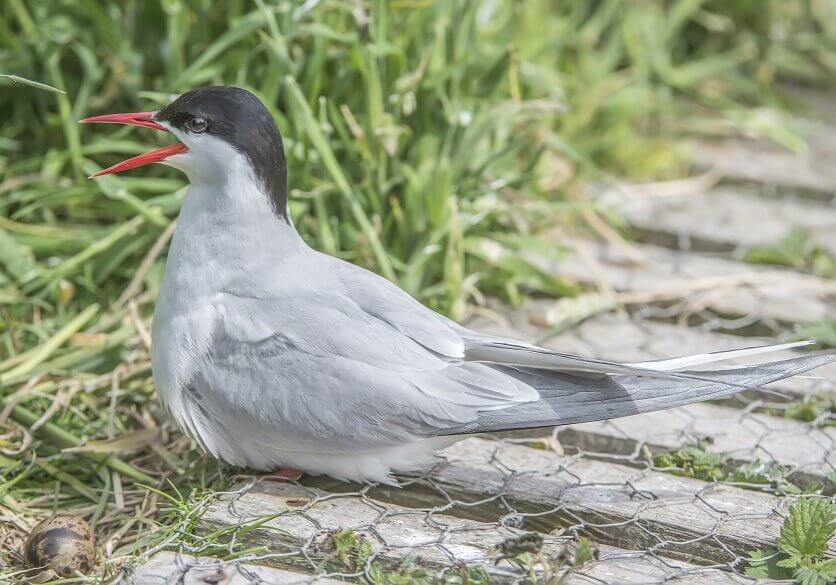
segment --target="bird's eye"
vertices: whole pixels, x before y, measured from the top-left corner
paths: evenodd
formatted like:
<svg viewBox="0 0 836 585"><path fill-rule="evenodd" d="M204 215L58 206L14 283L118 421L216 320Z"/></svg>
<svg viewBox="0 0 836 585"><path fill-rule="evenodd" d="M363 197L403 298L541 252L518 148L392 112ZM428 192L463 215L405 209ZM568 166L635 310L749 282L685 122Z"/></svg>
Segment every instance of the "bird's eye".
<svg viewBox="0 0 836 585"><path fill-rule="evenodd" d="M188 128L191 132L198 133L202 133L206 131L208 126L206 120L201 117L192 117L187 123Z"/></svg>

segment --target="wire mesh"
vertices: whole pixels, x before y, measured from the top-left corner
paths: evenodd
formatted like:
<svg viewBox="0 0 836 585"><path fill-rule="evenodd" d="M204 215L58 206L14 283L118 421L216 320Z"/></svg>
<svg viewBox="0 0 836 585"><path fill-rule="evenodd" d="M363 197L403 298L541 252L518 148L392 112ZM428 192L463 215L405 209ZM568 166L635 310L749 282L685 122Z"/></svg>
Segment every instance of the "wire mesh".
<svg viewBox="0 0 836 585"><path fill-rule="evenodd" d="M171 505L159 494L110 473L109 494L95 493L109 503L100 511L95 504L74 508L74 514L98 515L97 532L110 577L124 583L279 583L333 578L385 583L682 583L746 582L747 561L753 550L773 547L788 508L799 492L832 495L836 444L832 412L834 379L814 375L766 389L749 391L722 403L627 419L466 440L448 449L436 467L420 475L399 478L403 487L348 484L310 476L289 485L242 477L225 490L199 490ZM750 327L749 319L726 320L708 311L695 311L702 324L686 329L670 325L671 318L682 314L686 306L649 306L635 312L601 315L552 336L531 324L544 305L533 304L498 325L561 350L625 360L644 359L740 346L740 337L721 337L717 332ZM128 383L149 384L147 356L140 344L112 375L64 382L54 395L58 406L35 424L43 425L83 395L120 396ZM167 425L159 429L160 448L143 450L131 463L156 478L178 477L177 456L190 451L189 441ZM6 580L26 576L19 568L23 539L32 523L6 505L0 512L0 547L10 552ZM3 416L5 453L23 453L32 442L31 428ZM159 416L155 406L134 406L134 418L152 427ZM150 574L146 561L162 550L175 554ZM40 391L36 381L19 391L15 403L23 404ZM284 567L298 573L290 577L270 573L260 565ZM27 505L49 505L46 496ZM595 543L594 554L581 536ZM498 326L481 322L484 331Z"/></svg>
<svg viewBox="0 0 836 585"><path fill-rule="evenodd" d="M701 425L700 414L677 409L676 435L654 445L654 430L637 426L633 435L618 420L599 423L614 430L601 450L580 426L554 429L541 437L512 433L488 439L471 439L446 451L446 459L424 475L402 479L402 488L359 486L313 479L286 487L254 480L205 504L204 521L208 526L236 527L223 552L232 556L256 542L266 546L268 551L243 556L229 565L242 576L250 563L274 564L317 576L386 582L388 573L419 581L419 577L460 582L464 573L471 582L483 574L486 582L596 583L745 582L750 552L774 544L788 507L799 490L831 494L835 443L830 410L809 422L783 418L784 411L771 409L797 402L803 385L811 394L830 391L831 381L811 378L787 391L775 391L768 403L757 391L744 393L739 403L720 407L733 416L714 432L715 444L724 431L747 439L726 457L709 461L716 476L701 476L699 466L689 468L679 459L664 459L664 454L713 437L690 430ZM819 446L803 467L768 448L777 433L780 442L806 441ZM366 553L338 553L333 540L346 529L370 546ZM648 335L634 350L651 359L658 330L641 320L633 324ZM575 559L582 534L597 542L597 553L579 565ZM180 553L197 556L218 551L217 545L179 544L170 542ZM581 327L571 333L581 343L593 344L599 338ZM535 547L517 552L514 545L531 533L538 535ZM352 554L358 554L363 564L348 570ZM772 428L788 421L793 434ZM614 449L619 436L631 449ZM749 476L734 473L747 464ZM183 566L203 566L189 558ZM700 451L712 452L710 443Z"/></svg>

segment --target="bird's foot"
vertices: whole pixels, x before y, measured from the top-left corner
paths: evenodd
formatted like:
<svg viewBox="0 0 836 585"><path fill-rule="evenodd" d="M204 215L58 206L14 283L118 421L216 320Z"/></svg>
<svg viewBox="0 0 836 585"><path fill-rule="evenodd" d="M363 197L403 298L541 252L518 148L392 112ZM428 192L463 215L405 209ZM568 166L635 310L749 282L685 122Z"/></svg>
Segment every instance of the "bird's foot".
<svg viewBox="0 0 836 585"><path fill-rule="evenodd" d="M296 481L301 478L304 472L301 470L290 468L280 468L271 472L258 476L259 479L267 481L284 482Z"/></svg>

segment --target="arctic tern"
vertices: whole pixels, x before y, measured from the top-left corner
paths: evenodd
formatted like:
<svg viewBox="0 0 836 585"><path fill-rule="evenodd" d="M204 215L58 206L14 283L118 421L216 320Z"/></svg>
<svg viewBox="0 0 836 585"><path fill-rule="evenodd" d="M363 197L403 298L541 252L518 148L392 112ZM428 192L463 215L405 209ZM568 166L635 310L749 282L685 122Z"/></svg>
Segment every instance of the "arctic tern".
<svg viewBox="0 0 836 585"><path fill-rule="evenodd" d="M394 483L393 472L417 470L434 462L438 450L470 434L559 425L613 418L719 398L815 368L836 358L834 354L805 355L754 366L697 369L715 362L806 345L800 342L638 363L619 363L580 357L473 331L427 308L387 280L367 270L312 249L299 236L288 213L287 172L282 140L272 115L256 96L237 87L213 86L189 91L158 111L96 116L82 122L132 124L172 133L180 142L116 164L94 176L118 172L156 162L184 171L190 183L175 230L153 319L152 367L159 398L176 422L204 451L231 464L269 471L284 467L348 480Z"/></svg>

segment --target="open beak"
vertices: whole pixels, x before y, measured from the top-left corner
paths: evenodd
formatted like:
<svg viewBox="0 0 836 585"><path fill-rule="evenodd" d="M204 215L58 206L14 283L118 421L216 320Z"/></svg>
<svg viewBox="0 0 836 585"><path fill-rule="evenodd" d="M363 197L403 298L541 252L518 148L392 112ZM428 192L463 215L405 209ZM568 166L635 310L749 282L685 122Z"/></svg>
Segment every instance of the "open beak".
<svg viewBox="0 0 836 585"><path fill-rule="evenodd" d="M170 156L187 152L187 147L180 142L134 157L95 173L91 178L124 171L153 163L163 162ZM108 123L141 126L155 129L161 131L168 132L167 129L153 120L153 112L136 112L132 113L110 114L90 117L79 121L83 123Z"/></svg>

